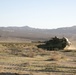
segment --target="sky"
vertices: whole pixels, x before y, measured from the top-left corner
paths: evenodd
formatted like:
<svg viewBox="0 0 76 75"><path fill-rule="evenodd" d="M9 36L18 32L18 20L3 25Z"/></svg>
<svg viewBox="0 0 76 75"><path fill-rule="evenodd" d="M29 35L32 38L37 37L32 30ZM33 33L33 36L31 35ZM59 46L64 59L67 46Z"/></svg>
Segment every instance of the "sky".
<svg viewBox="0 0 76 75"><path fill-rule="evenodd" d="M5 27L10 26L20 26L18 27L24 26L28 26L36 28L49 29L64 27L68 27L76 25L76 0L0 0L0 27L5 26Z"/></svg>

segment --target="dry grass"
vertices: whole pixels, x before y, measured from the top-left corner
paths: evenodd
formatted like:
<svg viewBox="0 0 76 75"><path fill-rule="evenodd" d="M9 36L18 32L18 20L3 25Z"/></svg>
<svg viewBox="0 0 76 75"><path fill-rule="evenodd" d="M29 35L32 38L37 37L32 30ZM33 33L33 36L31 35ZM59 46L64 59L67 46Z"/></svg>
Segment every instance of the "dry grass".
<svg viewBox="0 0 76 75"><path fill-rule="evenodd" d="M37 43L0 43L0 73L10 73L7 75L75 75L76 73L76 51L74 50L67 50L63 51L65 50L55 51L48 51L41 49L39 49L35 46L39 44Z"/></svg>

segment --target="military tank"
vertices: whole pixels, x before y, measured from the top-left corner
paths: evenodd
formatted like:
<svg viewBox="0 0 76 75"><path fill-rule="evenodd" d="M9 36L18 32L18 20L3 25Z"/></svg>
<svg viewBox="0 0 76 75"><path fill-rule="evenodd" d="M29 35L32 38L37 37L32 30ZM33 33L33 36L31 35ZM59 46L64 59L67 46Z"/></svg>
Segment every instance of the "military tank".
<svg viewBox="0 0 76 75"><path fill-rule="evenodd" d="M63 38L59 38L55 36L56 37L54 37L49 40L44 42L44 44L41 44L36 47L41 48L49 50L56 50L57 49L58 50L63 49L67 46L70 46L70 43L68 39L64 37Z"/></svg>

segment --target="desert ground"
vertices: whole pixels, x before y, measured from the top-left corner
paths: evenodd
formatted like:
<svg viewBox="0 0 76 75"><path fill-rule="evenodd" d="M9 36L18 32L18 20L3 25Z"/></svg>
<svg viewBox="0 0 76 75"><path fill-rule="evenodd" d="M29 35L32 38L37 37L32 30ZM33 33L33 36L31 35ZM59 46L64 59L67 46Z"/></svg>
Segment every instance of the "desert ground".
<svg viewBox="0 0 76 75"><path fill-rule="evenodd" d="M18 43L20 42L0 42L0 75L76 75L76 52L75 43L73 46L73 44L68 48L63 49L65 50L53 50L49 51L41 49L42 48L37 48L37 45L41 43L34 43L36 42L30 43L22 42Z"/></svg>

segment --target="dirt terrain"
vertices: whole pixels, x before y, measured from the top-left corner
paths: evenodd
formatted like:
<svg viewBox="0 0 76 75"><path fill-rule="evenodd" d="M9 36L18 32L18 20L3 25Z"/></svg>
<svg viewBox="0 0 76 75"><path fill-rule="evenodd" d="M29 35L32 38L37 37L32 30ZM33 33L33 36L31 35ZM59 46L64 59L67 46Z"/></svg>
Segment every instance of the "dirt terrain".
<svg viewBox="0 0 76 75"><path fill-rule="evenodd" d="M64 50L56 50L52 51L54 50L49 51L38 48L37 47L38 44L41 44L39 43L21 43L23 42L19 43L18 41L18 43L14 42L16 43L12 42L14 43L8 42L9 43L5 42L1 42L3 43L0 43L0 75L76 75L76 49L74 45L73 44L68 48L67 48Z"/></svg>

